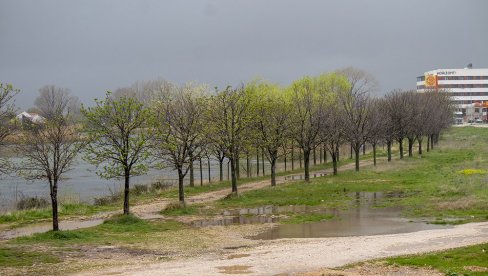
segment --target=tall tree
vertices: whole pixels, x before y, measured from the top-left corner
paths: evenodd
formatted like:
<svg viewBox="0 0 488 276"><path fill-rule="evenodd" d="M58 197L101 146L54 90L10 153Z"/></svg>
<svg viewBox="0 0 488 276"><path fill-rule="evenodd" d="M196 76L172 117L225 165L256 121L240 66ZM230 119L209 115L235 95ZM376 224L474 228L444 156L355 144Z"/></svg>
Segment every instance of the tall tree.
<svg viewBox="0 0 488 276"><path fill-rule="evenodd" d="M225 156L229 159L232 187L232 193L237 194L237 176L236 169L239 152L246 140L244 133L249 128L252 117L250 111L251 98L249 98L243 85L234 89L229 86L225 90L218 91L217 95L211 97L211 105L213 108L209 109L208 115L209 127L210 132L209 137L214 140L213 144L221 145Z"/></svg>
<svg viewBox="0 0 488 276"><path fill-rule="evenodd" d="M187 84L181 87L176 87L171 94L157 101L153 107L156 114L156 118L154 126L156 130L155 149L157 153L157 157L165 163L177 170L178 176L179 200L181 204L185 204L183 180L186 175L191 168L195 157L201 158L201 154L205 147L206 140L205 125L205 117L204 119L206 104L204 94L206 90L206 86L196 86L192 84Z"/></svg>
<svg viewBox="0 0 488 276"><path fill-rule="evenodd" d="M360 150L366 141L371 130L367 128L369 116L369 109L368 109L370 97L377 89L377 82L373 76L364 71L350 67L339 71L338 72L346 77L350 84L350 88L346 93L342 93L339 98L344 111L344 120L347 138L350 142L355 154L355 170L359 172L359 158Z"/></svg>
<svg viewBox="0 0 488 276"><path fill-rule="evenodd" d="M324 107L325 99L318 89L316 78L308 77L304 77L304 78L294 81L287 91L289 100L292 104L292 111L290 115L290 127L293 131L291 135L303 153L304 166L305 170L305 181L310 182L310 155L316 144L321 127L323 123L321 119L322 111Z"/></svg>
<svg viewBox="0 0 488 276"><path fill-rule="evenodd" d="M146 173L148 169L147 162L150 156L150 141L152 141L152 129L148 125L152 116L150 110L144 107L142 103L136 99L131 97L120 97L116 99L112 97L110 92L107 92L105 99L101 100L95 99L95 106L91 107L83 107L82 112L85 117L84 122L85 130L88 136L90 142L86 149L84 159L90 163L96 165L99 169L97 174L105 179L124 177L124 214L129 214L129 199L130 177Z"/></svg>
<svg viewBox="0 0 488 276"><path fill-rule="evenodd" d="M40 96L36 100L37 103L44 101L50 104L43 106L42 113L47 116L46 119L42 124L33 124L24 130L21 140L18 146L19 151L25 158L19 169L25 178L42 179L47 180L49 184L52 209L53 231L59 231L58 218L58 186L62 175L71 169L74 163L75 158L85 144L80 134L79 126L72 124L72 118L68 107L71 100L71 98L65 89L51 87L50 93L43 93L42 88Z"/></svg>
<svg viewBox="0 0 488 276"><path fill-rule="evenodd" d="M13 103L13 99L19 92L19 90L14 88L11 84L0 83L0 146L4 147L6 138L11 134L14 129L9 121L16 115L14 113L15 109ZM11 169L10 162L2 157L0 155L0 174L8 173Z"/></svg>
<svg viewBox="0 0 488 276"><path fill-rule="evenodd" d="M247 86L247 89L254 90L256 94L255 101L256 118L255 122L261 147L264 149L264 152L271 165L271 186L276 186L276 162L283 152L280 152L280 148L283 147L289 132L289 125L288 125L290 110L290 105L282 91L278 86L262 82L260 83L252 83Z"/></svg>

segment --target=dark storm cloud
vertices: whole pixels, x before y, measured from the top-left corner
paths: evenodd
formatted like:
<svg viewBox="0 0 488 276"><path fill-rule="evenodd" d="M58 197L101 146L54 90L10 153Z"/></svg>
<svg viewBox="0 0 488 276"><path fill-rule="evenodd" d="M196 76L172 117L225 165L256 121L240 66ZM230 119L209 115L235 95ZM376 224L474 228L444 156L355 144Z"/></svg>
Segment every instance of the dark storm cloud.
<svg viewBox="0 0 488 276"><path fill-rule="evenodd" d="M347 66L362 68L374 74L380 82L382 92L397 88L414 88L416 76L428 70L439 68L459 68L470 62L476 67L488 67L487 1L481 1L257 1L246 0L196 1L36 1L0 0L0 81L11 82L23 90L17 101L24 107L30 106L40 87L48 83L69 88L86 103L95 97L101 97L105 91L129 85L135 81L162 78L180 83L193 80L221 86L238 83L259 76L284 85L303 75L313 75Z"/></svg>

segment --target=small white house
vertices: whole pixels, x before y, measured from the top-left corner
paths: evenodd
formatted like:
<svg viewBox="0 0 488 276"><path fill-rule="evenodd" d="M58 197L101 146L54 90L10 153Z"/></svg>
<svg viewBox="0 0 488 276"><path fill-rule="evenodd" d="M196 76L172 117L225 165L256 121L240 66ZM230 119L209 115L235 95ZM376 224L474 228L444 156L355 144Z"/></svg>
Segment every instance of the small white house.
<svg viewBox="0 0 488 276"><path fill-rule="evenodd" d="M21 122L30 121L28 122L37 123L43 123L45 120L45 118L35 113L29 113L24 111L16 116L17 120L18 120Z"/></svg>

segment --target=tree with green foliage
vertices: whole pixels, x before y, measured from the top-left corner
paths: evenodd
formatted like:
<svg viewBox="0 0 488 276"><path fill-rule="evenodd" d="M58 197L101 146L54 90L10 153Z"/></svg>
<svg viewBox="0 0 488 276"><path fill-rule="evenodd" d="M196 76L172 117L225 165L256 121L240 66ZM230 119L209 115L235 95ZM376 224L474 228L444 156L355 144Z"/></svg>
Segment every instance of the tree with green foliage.
<svg viewBox="0 0 488 276"><path fill-rule="evenodd" d="M237 195L237 165L239 151L241 150L247 138L244 134L251 125L252 116L251 115L251 98L247 93L243 85L234 89L228 85L225 90L218 91L217 95L210 97L210 106L214 107L209 109L207 116L209 133L208 137L214 145L221 145L225 155L229 160L230 164L232 188L232 193Z"/></svg>
<svg viewBox="0 0 488 276"><path fill-rule="evenodd" d="M271 165L271 186L276 186L276 163L278 158L284 153L279 150L283 147L289 132L289 120L291 105L287 100L281 88L275 85L262 82L254 82L247 85L246 89L253 91L255 102L256 118L254 122L258 133L259 143L264 150L265 154Z"/></svg>
<svg viewBox="0 0 488 276"><path fill-rule="evenodd" d="M325 100L324 104L321 110L321 117L322 125L319 132L320 142L323 143L329 152L332 159L333 171L333 175L337 175L338 157L339 148L346 140L344 124L344 111L339 99L342 94L349 90L349 84L347 79L342 75L335 73L322 74L317 78L316 83L317 89Z"/></svg>
<svg viewBox="0 0 488 276"><path fill-rule="evenodd" d="M178 173L179 202L183 205L185 204L184 189L183 182L184 178L192 166L195 156L200 157L205 149L206 138L205 125L206 98L203 96L206 90L206 86L197 86L190 84L179 87L175 87L170 94L163 97L155 102L152 107L157 118L154 120L155 136L155 151L158 159L176 169Z"/></svg>
<svg viewBox="0 0 488 276"><path fill-rule="evenodd" d="M97 166L99 169L97 173L101 178L124 178L124 214L129 214L129 203L130 177L146 173L148 169L148 161L150 157L150 143L153 137L152 132L152 128L148 127L152 117L151 111L147 108L138 100L132 97L121 97L117 98L111 97L111 93L107 92L105 99L101 100L95 99L95 106L91 107L82 107L82 112L84 116L84 125L86 133L90 142L86 148L84 159L88 162Z"/></svg>
<svg viewBox="0 0 488 276"><path fill-rule="evenodd" d="M14 88L11 84L1 83L0 81L0 146L4 146L5 140L12 132L14 129L11 123L11 119L16 116L14 113L15 109L13 103L13 99L19 92L19 90ZM11 168L10 163L6 160L0 156L0 174L9 173Z"/></svg>
<svg viewBox="0 0 488 276"><path fill-rule="evenodd" d="M72 97L62 89L52 86L54 89L52 93L41 93L36 102L41 101L45 101L51 104L44 106L43 112L50 115L41 123L32 123L29 127L25 127L17 147L21 155L25 157L25 161L21 162L19 169L21 175L29 179L40 179L47 180L49 184L52 209L53 231L59 231L58 218L58 186L63 174L70 170L74 164L76 156L86 144L81 136L79 126L73 124L73 118L69 107Z"/></svg>
<svg viewBox="0 0 488 276"><path fill-rule="evenodd" d="M317 84L316 79L309 77L304 77L304 78L294 81L287 90L287 95L288 99L292 104L292 110L290 114L290 128L292 131L291 135L303 152L305 172L305 181L309 182L310 180L309 166L310 158L310 154L316 144L321 127L323 123L321 115L322 116L325 100L324 98L317 89Z"/></svg>

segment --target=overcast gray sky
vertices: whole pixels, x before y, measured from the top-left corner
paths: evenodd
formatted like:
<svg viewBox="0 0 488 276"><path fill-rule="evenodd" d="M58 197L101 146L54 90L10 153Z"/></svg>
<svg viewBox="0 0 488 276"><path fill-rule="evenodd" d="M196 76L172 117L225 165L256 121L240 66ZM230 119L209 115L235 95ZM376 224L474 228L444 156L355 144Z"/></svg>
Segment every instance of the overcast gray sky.
<svg viewBox="0 0 488 276"><path fill-rule="evenodd" d="M258 76L283 85L305 75L314 75L348 66L360 68L371 72L379 81L382 94L395 88L414 89L417 76L428 70L440 68L461 68L471 62L477 67L488 67L488 1L390 1L322 1L256 0L146 1L98 0L88 1L48 0L44 1L0 0L0 81L12 83L22 90L16 101L23 108L31 107L41 85L52 84L69 89L84 102L103 96L105 91L127 86L138 80L148 80L160 78L179 83L194 81L221 86L238 84Z"/></svg>

